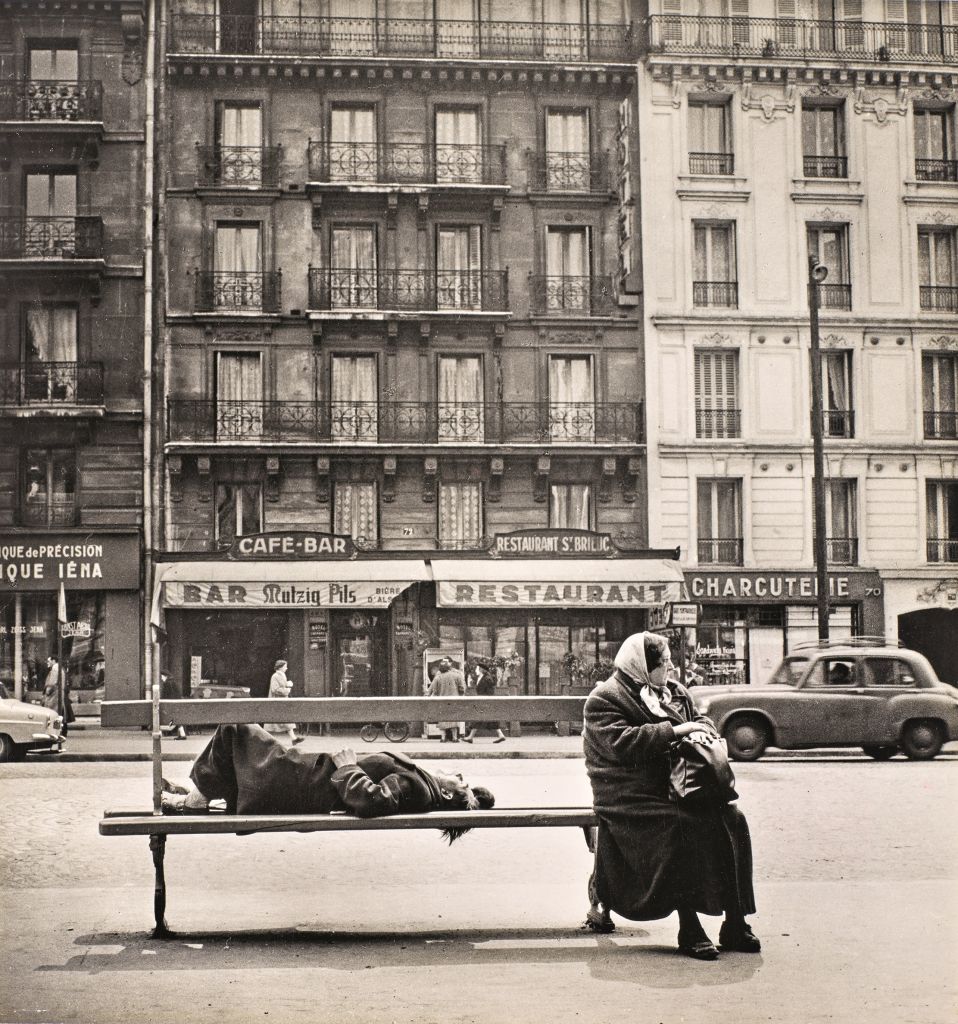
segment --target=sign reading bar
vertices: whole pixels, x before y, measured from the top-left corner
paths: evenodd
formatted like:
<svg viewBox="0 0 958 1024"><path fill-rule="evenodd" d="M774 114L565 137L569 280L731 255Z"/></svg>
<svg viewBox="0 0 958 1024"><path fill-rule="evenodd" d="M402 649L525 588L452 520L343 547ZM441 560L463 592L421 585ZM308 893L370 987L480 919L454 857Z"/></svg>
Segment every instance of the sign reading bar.
<svg viewBox="0 0 958 1024"><path fill-rule="evenodd" d="M609 534L576 529L531 529L502 534L497 534L494 538L491 554L495 556L540 557L576 557L614 556L618 551Z"/></svg>
<svg viewBox="0 0 958 1024"><path fill-rule="evenodd" d="M481 608L504 607L652 607L682 598L681 583L650 583L608 582L594 583L572 582L480 582L470 583L441 581L438 585L438 606L443 607L468 607Z"/></svg>
<svg viewBox="0 0 958 1024"><path fill-rule="evenodd" d="M233 559L308 559L353 558L356 554L356 548L351 537L324 533L288 531L245 535L235 539L228 554Z"/></svg>
<svg viewBox="0 0 958 1024"><path fill-rule="evenodd" d="M685 575L690 597L698 601L727 601L739 603L755 603L776 602L801 604L817 601L817 580L814 572L793 572L783 571L703 572L687 571ZM850 603L881 595L881 580L877 572L867 571L856 573L829 573L829 598L833 601Z"/></svg>
<svg viewBox="0 0 958 1024"><path fill-rule="evenodd" d="M165 605L169 608L269 608L279 609L333 607L362 607L385 608L414 581L301 582L238 583L234 582L170 582L165 584Z"/></svg>
<svg viewBox="0 0 958 1024"><path fill-rule="evenodd" d="M0 538L0 591L56 591L62 582L66 590L97 590L138 589L140 585L140 554L138 536L78 535L62 534L37 537L9 536Z"/></svg>

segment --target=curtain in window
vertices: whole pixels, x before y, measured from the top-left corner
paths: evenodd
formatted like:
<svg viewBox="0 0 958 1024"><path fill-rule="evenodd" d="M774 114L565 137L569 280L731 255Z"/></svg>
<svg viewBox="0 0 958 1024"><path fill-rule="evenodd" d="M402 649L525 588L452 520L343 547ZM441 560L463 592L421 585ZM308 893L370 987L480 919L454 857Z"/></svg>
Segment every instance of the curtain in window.
<svg viewBox="0 0 958 1024"><path fill-rule="evenodd" d="M377 492L376 483L346 484L337 483L334 489L334 532L338 534L347 534L355 540L372 545L378 538Z"/></svg>
<svg viewBox="0 0 958 1024"><path fill-rule="evenodd" d="M51 80L76 82L78 78L78 52L76 48L40 48L30 48L29 55L29 69L28 73L30 81Z"/></svg>
<svg viewBox="0 0 958 1024"><path fill-rule="evenodd" d="M827 285L847 284L844 244L844 228L811 228L809 232L809 249L810 253L817 256L819 260L828 270Z"/></svg>
<svg viewBox="0 0 958 1024"><path fill-rule="evenodd" d="M551 310L570 310L586 312L591 311L591 280L589 276L589 242L587 228L563 229L549 227L546 236L546 309Z"/></svg>
<svg viewBox="0 0 958 1024"><path fill-rule="evenodd" d="M802 109L803 154L807 156L844 156L844 139L842 110L836 107L819 107L813 106Z"/></svg>
<svg viewBox="0 0 958 1024"><path fill-rule="evenodd" d="M825 405L826 411L846 412L850 410L850 383L848 375L848 355L845 351L824 353L823 364L823 392L825 396Z"/></svg>
<svg viewBox="0 0 958 1024"><path fill-rule="evenodd" d="M352 226L333 228L331 238L330 299L332 308L378 308L378 288L376 236L374 227Z"/></svg>
<svg viewBox="0 0 958 1024"><path fill-rule="evenodd" d="M224 104L221 109L220 146L217 162L218 180L223 183L257 185L262 183L262 118L260 105Z"/></svg>
<svg viewBox="0 0 958 1024"><path fill-rule="evenodd" d="M463 227L437 229L437 301L439 309L481 309L482 264L481 259L481 228L478 224Z"/></svg>
<svg viewBox="0 0 958 1024"><path fill-rule="evenodd" d="M26 452L24 479L25 487L23 512L26 522L31 525L73 525L75 506L76 478L76 464L73 452L43 449L31 449Z"/></svg>
<svg viewBox="0 0 958 1024"><path fill-rule="evenodd" d="M957 412L956 398L958 394L958 357L947 355L924 355L922 364L923 376L923 404L926 412Z"/></svg>
<svg viewBox="0 0 958 1024"><path fill-rule="evenodd" d="M546 58L573 60L584 58L587 54L587 38L584 24L582 0L543 0L543 51Z"/></svg>
<svg viewBox="0 0 958 1024"><path fill-rule="evenodd" d="M445 548L466 548L479 546L482 536L482 518L481 485L477 483L444 483L439 486L438 518L439 545Z"/></svg>
<svg viewBox="0 0 958 1024"><path fill-rule="evenodd" d="M727 225L697 224L694 229L694 281L699 282L731 282L736 279L733 273L734 263L731 226Z"/></svg>
<svg viewBox="0 0 958 1024"><path fill-rule="evenodd" d="M594 441L595 426L594 390L591 359L587 357L566 357L552 356L549 363L550 435L554 441Z"/></svg>
<svg viewBox="0 0 958 1024"><path fill-rule="evenodd" d="M919 282L921 286L940 287L953 287L955 280L954 235L952 231L921 230L918 237L919 273Z"/></svg>
<svg viewBox="0 0 958 1024"><path fill-rule="evenodd" d="M374 55L376 51L376 23L375 18L376 4L375 0L329 0L329 19L330 52L339 55Z"/></svg>
<svg viewBox="0 0 958 1024"><path fill-rule="evenodd" d="M438 364L438 439L440 443L480 443L484 440L483 423L484 414L481 363L480 357L440 357Z"/></svg>
<svg viewBox="0 0 958 1024"><path fill-rule="evenodd" d="M332 108L330 126L329 175L331 181L378 181L378 155L375 108L370 106L343 106Z"/></svg>
<svg viewBox="0 0 958 1024"><path fill-rule="evenodd" d="M26 175L26 220L24 228L24 249L26 255L34 257L72 257L76 251L76 176L72 174L56 174L40 173Z"/></svg>
<svg viewBox="0 0 958 1024"><path fill-rule="evenodd" d="M77 368L76 311L73 307L57 307L30 308L26 315L26 329L24 398L28 400L51 401L55 400L74 401L77 396Z"/></svg>
<svg viewBox="0 0 958 1024"><path fill-rule="evenodd" d="M376 361L374 356L333 356L331 371L331 435L333 440L376 441L378 436L378 407Z"/></svg>
<svg viewBox="0 0 958 1024"><path fill-rule="evenodd" d="M944 110L916 110L914 114L916 153L918 159L942 160L949 158L952 150L949 128L950 122L949 113Z"/></svg>
<svg viewBox="0 0 958 1024"><path fill-rule="evenodd" d="M546 189L553 191L589 191L591 181L588 111L549 111L546 120Z"/></svg>
<svg viewBox="0 0 958 1024"><path fill-rule="evenodd" d="M216 228L214 255L214 275L212 294L214 308L262 310L263 298L263 286L260 226L251 224L218 224Z"/></svg>
<svg viewBox="0 0 958 1024"><path fill-rule="evenodd" d="M483 160L480 115L476 108L442 108L435 111L435 170L437 182L481 183L483 179Z"/></svg>
<svg viewBox="0 0 958 1024"><path fill-rule="evenodd" d="M828 482L826 496L827 537L834 541L854 539L857 535L855 520L854 485L852 481L844 480L833 480ZM835 549L830 555L834 561L851 561L851 551L843 551L841 545L834 545Z"/></svg>
<svg viewBox="0 0 958 1024"><path fill-rule="evenodd" d="M258 483L220 483L216 489L216 540L221 544L229 544L238 537L260 532L262 528L262 485Z"/></svg>
<svg viewBox="0 0 958 1024"><path fill-rule="evenodd" d="M436 43L439 56L479 56L479 35L476 8L476 0L436 0L435 6L436 30Z"/></svg>
<svg viewBox="0 0 958 1024"><path fill-rule="evenodd" d="M688 107L690 151L711 154L723 154L729 152L727 125L727 108L725 104L690 102Z"/></svg>
<svg viewBox="0 0 958 1024"><path fill-rule="evenodd" d="M591 489L590 484L551 484L550 528L580 529L587 530L591 528Z"/></svg>
<svg viewBox="0 0 958 1024"><path fill-rule="evenodd" d="M261 435L263 423L263 400L261 358L259 353L234 353L220 352L217 357L217 438L254 439Z"/></svg>
<svg viewBox="0 0 958 1024"><path fill-rule="evenodd" d="M716 480L704 479L697 482L697 526L699 545L699 560L703 562L734 562L740 559L738 540L742 538L739 482L734 480Z"/></svg>

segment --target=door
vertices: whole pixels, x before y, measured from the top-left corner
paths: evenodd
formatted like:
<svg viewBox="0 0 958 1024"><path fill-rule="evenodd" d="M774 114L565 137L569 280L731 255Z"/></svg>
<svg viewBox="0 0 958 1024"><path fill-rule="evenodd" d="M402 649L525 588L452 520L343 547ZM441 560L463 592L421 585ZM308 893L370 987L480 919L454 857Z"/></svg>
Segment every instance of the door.
<svg viewBox="0 0 958 1024"><path fill-rule="evenodd" d="M435 179L437 183L451 182L458 183L482 183L484 175L480 112L473 108L447 108L435 110Z"/></svg>
<svg viewBox="0 0 958 1024"><path fill-rule="evenodd" d="M376 309L378 305L378 278L375 228L370 226L333 227L331 235L330 300L331 308L361 308Z"/></svg>
<svg viewBox="0 0 958 1024"><path fill-rule="evenodd" d="M26 401L52 402L74 402L78 400L77 361L77 309L69 306L44 306L28 308L26 315L25 369L22 398Z"/></svg>
<svg viewBox="0 0 958 1024"><path fill-rule="evenodd" d="M329 152L329 181L351 181L374 182L379 179L375 108L370 106L336 106L331 109Z"/></svg>
<svg viewBox="0 0 958 1024"><path fill-rule="evenodd" d="M264 413L261 357L259 353L231 352L218 352L216 367L216 393L217 397L216 426L217 440L230 439L255 440L262 435Z"/></svg>
<svg viewBox="0 0 958 1024"><path fill-rule="evenodd" d="M784 655L784 635L782 629L774 627L752 627L748 633L748 653L749 657L748 682L753 685L765 685Z"/></svg>
<svg viewBox="0 0 958 1024"><path fill-rule="evenodd" d="M437 309L482 309L481 230L479 224L459 227L442 227L437 229L436 286Z"/></svg>
<svg viewBox="0 0 958 1024"><path fill-rule="evenodd" d="M261 230L259 224L221 223L216 225L214 256L214 269L211 292L211 308L227 310L263 310L263 282L261 246Z"/></svg>
<svg viewBox="0 0 958 1024"><path fill-rule="evenodd" d="M81 91L78 87L78 52L75 46L46 46L31 47L28 56L28 69L29 87L28 92L17 115L17 119L34 121L41 120L76 121L89 119L91 112L81 107Z"/></svg>
<svg viewBox="0 0 958 1024"><path fill-rule="evenodd" d="M261 186L263 156L262 113L259 105L224 104L220 112L219 150L214 163L217 182L227 185Z"/></svg>
<svg viewBox="0 0 958 1024"><path fill-rule="evenodd" d="M595 411L592 361L590 357L572 357L552 356L549 362L549 402L550 436L553 441L566 442L592 442L595 438Z"/></svg>
<svg viewBox="0 0 958 1024"><path fill-rule="evenodd" d="M331 365L331 437L333 441L376 441L378 437L378 412L377 367L375 356L334 356Z"/></svg>
<svg viewBox="0 0 958 1024"><path fill-rule="evenodd" d="M43 172L26 174L25 183L25 217L23 247L24 255L30 257L76 258L76 240L77 181L74 173Z"/></svg>
<svg viewBox="0 0 958 1024"><path fill-rule="evenodd" d="M438 363L438 380L437 427L438 441L442 444L480 443L484 440L483 423L483 398L481 361L479 357L440 357Z"/></svg>
<svg viewBox="0 0 958 1024"><path fill-rule="evenodd" d="M383 696L390 692L389 681L388 646L384 641L384 622L388 616L363 612L345 612L331 614L334 637L334 695L346 697Z"/></svg>
<svg viewBox="0 0 958 1024"><path fill-rule="evenodd" d="M587 111L549 111L546 120L546 190L553 191L589 192L590 188L590 163L589 120Z"/></svg>

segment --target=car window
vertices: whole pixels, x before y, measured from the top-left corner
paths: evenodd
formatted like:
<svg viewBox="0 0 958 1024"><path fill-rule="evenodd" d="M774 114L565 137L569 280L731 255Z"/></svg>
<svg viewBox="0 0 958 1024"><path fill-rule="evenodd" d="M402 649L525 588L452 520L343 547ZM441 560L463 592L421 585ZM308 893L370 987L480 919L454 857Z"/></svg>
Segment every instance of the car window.
<svg viewBox="0 0 958 1024"><path fill-rule="evenodd" d="M808 665L808 658L802 657L787 658L782 662L769 680L770 684L780 684L795 686L806 670Z"/></svg>
<svg viewBox="0 0 958 1024"><path fill-rule="evenodd" d="M813 668L809 675L806 683L806 687L835 687L844 686L851 687L856 683L856 667L854 659L842 658L822 658Z"/></svg>
<svg viewBox="0 0 958 1024"><path fill-rule="evenodd" d="M889 686L912 687L916 685L916 678L913 669L903 660L895 658L866 658L864 662L865 685L878 687Z"/></svg>

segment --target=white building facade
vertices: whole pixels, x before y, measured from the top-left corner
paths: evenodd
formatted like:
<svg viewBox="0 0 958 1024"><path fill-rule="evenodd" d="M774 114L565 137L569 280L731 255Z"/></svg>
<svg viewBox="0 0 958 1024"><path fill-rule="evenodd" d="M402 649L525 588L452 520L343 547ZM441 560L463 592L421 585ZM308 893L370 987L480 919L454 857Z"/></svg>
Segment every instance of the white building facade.
<svg viewBox="0 0 958 1024"><path fill-rule="evenodd" d="M958 160L954 103L958 97L958 28L949 24L951 3L854 0L658 0L649 13L639 87L651 546L681 546L691 596L703 604L698 657L710 681L763 680L779 656L797 642L815 638L810 340L807 286L809 254L829 269L820 295L832 633L884 633L928 654L943 679L958 680Z"/></svg>

